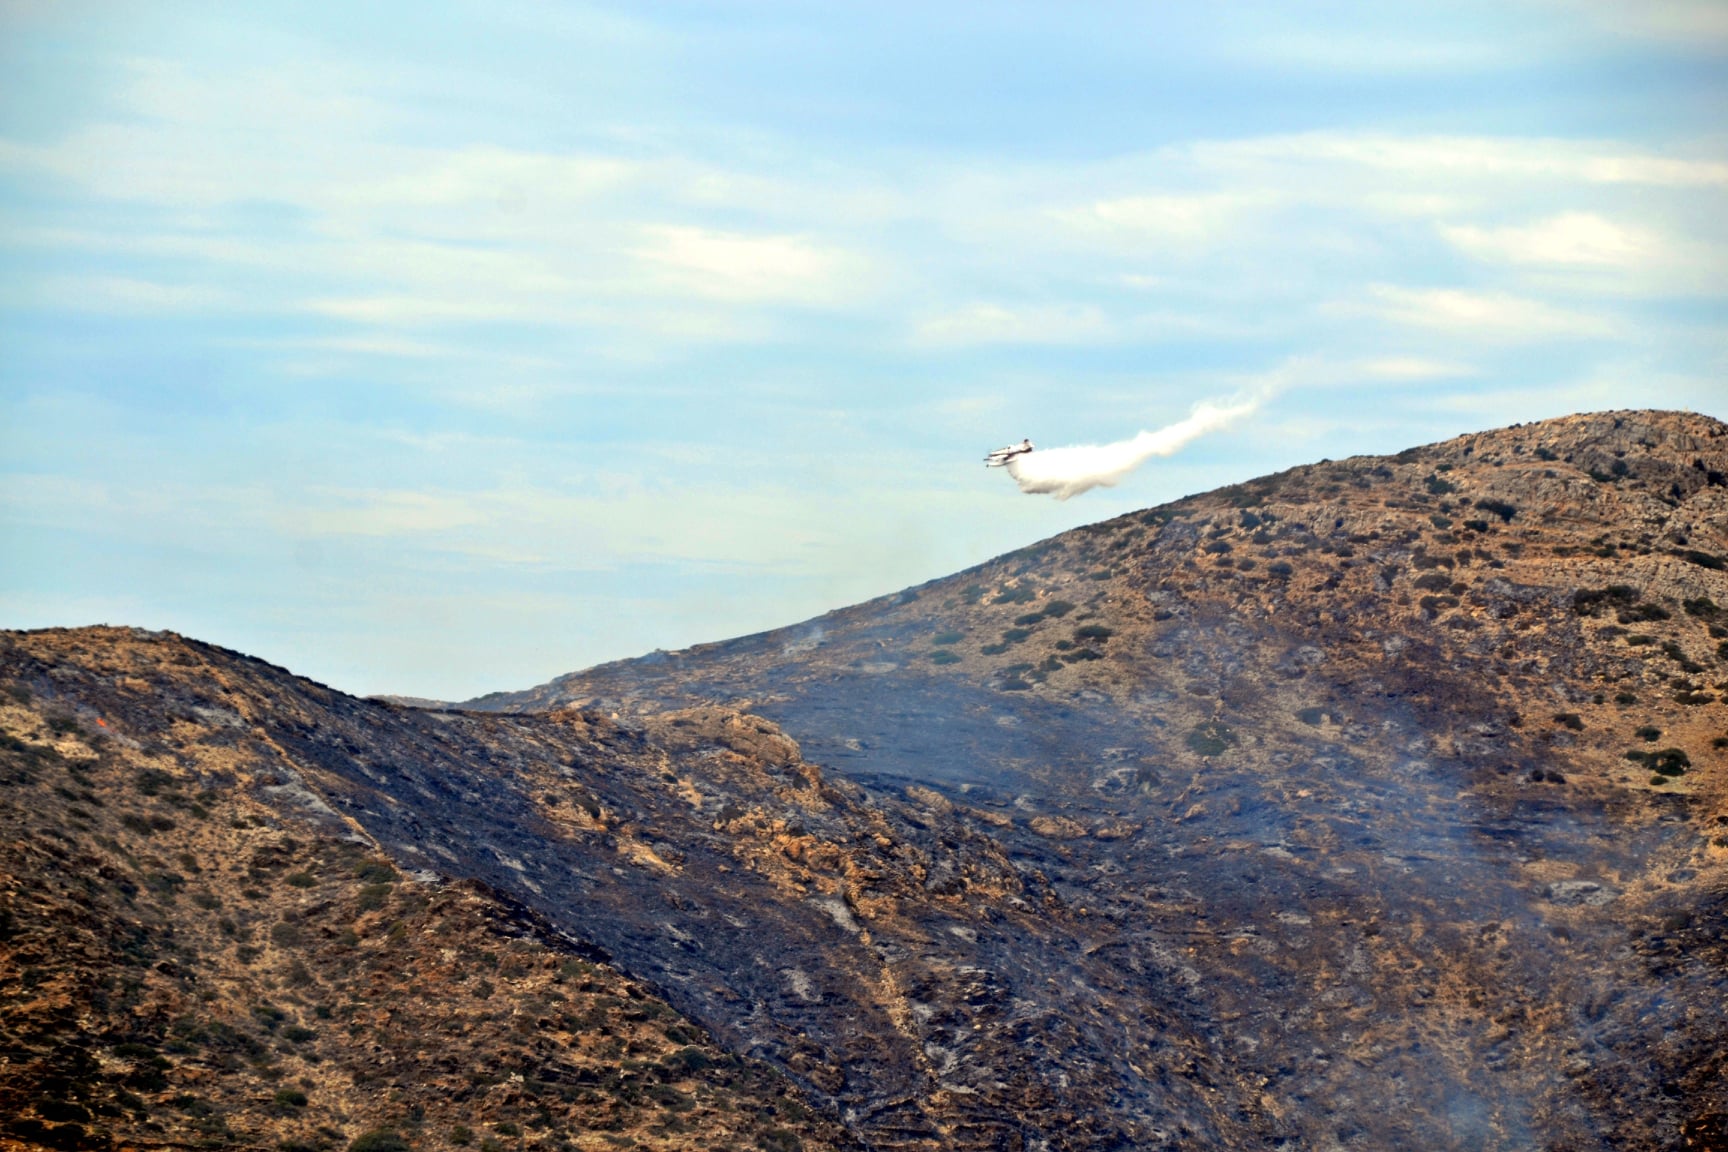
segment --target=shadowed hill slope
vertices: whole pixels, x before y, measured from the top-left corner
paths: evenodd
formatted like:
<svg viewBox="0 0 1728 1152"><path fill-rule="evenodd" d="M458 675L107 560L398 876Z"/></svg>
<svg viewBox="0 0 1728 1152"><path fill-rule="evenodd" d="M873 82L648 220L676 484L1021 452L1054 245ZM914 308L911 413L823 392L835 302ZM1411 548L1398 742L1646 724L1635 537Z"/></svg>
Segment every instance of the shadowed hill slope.
<svg viewBox="0 0 1728 1152"><path fill-rule="evenodd" d="M736 1091L761 1102L736 1140L829 1139L826 1112L871 1148L1706 1148L1728 1143L1728 967L1728 570L1728 427L1698 415L1630 412L1583 416L1472 436L1387 457L1321 463L1075 531L945 580L773 633L605 666L451 712L353 700L229 652L117 630L8 635L2 667L42 723L80 723L99 755L226 756L218 785L255 806L373 843L401 869L511 902L567 948L579 943L732 1053L766 1062L800 1086L800 1113L761 1082L672 1086L697 1101ZM596 1146L582 1116L550 1109L522 1142ZM674 1125L623 1119L644 1143L684 1139ZM600 1051L596 1037L557 1025L572 1051ZM430 1122L408 1131L417 1148L445 1144ZM404 1024L403 1043L432 1043L426 1024ZM402 940L430 930L399 917Z"/></svg>

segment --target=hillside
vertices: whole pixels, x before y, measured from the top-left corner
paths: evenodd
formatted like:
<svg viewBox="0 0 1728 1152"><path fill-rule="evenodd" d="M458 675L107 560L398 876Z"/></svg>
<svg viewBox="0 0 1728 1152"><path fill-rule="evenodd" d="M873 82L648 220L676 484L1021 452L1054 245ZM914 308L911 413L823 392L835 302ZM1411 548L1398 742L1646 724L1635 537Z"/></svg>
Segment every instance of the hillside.
<svg viewBox="0 0 1728 1152"><path fill-rule="evenodd" d="M486 1140L501 1119L522 1146L772 1147L973 1148L1720 1148L1728 1130L1728 425L1697 415L1621 411L1498 430L1384 457L1323 462L1067 533L953 577L771 633L605 666L450 711L355 700L219 648L119 629L6 634L0 668L13 693L6 816L17 823L0 985L11 1058L0 1070L6 1100L50 1099L51 1052L87 1051L78 1085L122 1084L150 1044L166 1087L127 1090L144 1108L83 1086L28 1120L138 1141L192 1094L253 1139L330 1146L387 1122L419 1148L451 1147L457 1123ZM226 1064L173 1038L209 1019L247 1030L267 1055ZM42 934L89 901L108 925L77 963L53 960ZM347 1037L312 1068L255 1013L260 1004L328 1043ZM180 942L167 973L124 952L134 923ZM26 1016L49 986L101 1010ZM277 1102L263 1067L308 1081L306 1105ZM465 958L518 950L515 983L494 978ZM651 1028L606 1014L644 1003Z"/></svg>

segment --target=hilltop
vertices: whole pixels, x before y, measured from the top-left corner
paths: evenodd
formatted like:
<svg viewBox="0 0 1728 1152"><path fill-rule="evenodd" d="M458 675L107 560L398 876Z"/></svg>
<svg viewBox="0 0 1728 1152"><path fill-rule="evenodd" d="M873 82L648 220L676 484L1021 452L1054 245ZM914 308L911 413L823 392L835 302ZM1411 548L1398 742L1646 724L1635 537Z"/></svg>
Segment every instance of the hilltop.
<svg viewBox="0 0 1728 1152"><path fill-rule="evenodd" d="M997 1148L1353 1147L1643 1149L1728 1147L1728 704L1728 426L1696 414L1616 411L1501 429L1381 457L1319 463L1079 529L944 579L771 633L603 666L451 709L352 699L258 661L178 637L109 629L5 634L8 872L0 981L8 1053L0 1082L19 1139L92 1147L212 1139L331 1148L384 1124L421 1149L506 1138L522 1146ZM74 953L50 945L66 923L89 924Z"/></svg>

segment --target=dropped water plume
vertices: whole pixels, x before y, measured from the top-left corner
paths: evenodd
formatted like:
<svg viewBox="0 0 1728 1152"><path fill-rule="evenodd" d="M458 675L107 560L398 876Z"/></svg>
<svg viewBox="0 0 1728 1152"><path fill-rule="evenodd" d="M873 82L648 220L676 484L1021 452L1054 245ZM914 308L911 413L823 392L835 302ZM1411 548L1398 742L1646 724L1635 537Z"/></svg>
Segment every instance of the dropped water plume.
<svg viewBox="0 0 1728 1152"><path fill-rule="evenodd" d="M1210 401L1200 403L1186 419L1156 430L1143 431L1131 439L1104 445L1086 445L1037 450L1010 460L1006 468L1025 494L1050 494L1059 500L1066 500L1096 487L1112 487L1150 458L1170 456L1199 437L1224 428L1259 409L1260 400L1254 399L1224 405Z"/></svg>

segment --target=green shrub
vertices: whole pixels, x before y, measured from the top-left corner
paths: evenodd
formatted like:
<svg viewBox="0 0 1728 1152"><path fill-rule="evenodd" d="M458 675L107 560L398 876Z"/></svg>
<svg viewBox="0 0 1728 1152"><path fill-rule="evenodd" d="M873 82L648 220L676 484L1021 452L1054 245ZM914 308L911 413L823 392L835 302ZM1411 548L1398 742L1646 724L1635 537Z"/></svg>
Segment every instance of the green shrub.
<svg viewBox="0 0 1728 1152"><path fill-rule="evenodd" d="M364 862L356 868L355 873L356 878L369 883L385 883L395 881L398 877L396 869L387 862L373 860Z"/></svg>
<svg viewBox="0 0 1728 1152"><path fill-rule="evenodd" d="M388 883L365 884L361 889L358 895L356 903L358 908L364 911L375 910L382 907L393 889L392 885Z"/></svg>
<svg viewBox="0 0 1728 1152"><path fill-rule="evenodd" d="M1236 734L1221 721L1213 720L1198 725L1187 734L1185 741L1190 750L1203 757L1212 757L1220 755L1238 742Z"/></svg>
<svg viewBox="0 0 1728 1152"><path fill-rule="evenodd" d="M1627 645L1636 647L1653 645L1655 642L1655 638L1647 634L1631 634L1626 637Z"/></svg>
<svg viewBox="0 0 1728 1152"><path fill-rule="evenodd" d="M466 1125L457 1124L451 1129L449 1138L452 1143L462 1147L472 1142L472 1132Z"/></svg>
<svg viewBox="0 0 1728 1152"><path fill-rule="evenodd" d="M1283 580L1288 579L1294 572L1293 566L1286 561L1278 560L1268 565L1267 574L1274 579Z"/></svg>
<svg viewBox="0 0 1728 1152"><path fill-rule="evenodd" d="M274 1096L274 1103L297 1108L304 1107L308 1104L308 1096L301 1090L290 1088L284 1088L277 1091Z"/></svg>
<svg viewBox="0 0 1728 1152"><path fill-rule="evenodd" d="M1077 607L1074 603L1060 599L1055 599L1050 601L1044 606L1043 613L1046 617L1060 618L1066 616Z"/></svg>
<svg viewBox="0 0 1728 1152"><path fill-rule="evenodd" d="M1638 590L1628 585L1618 584L1598 589L1578 589L1572 597L1572 610L1579 616L1593 617L1606 605L1630 606L1641 598Z"/></svg>
<svg viewBox="0 0 1728 1152"><path fill-rule="evenodd" d="M1430 591L1439 591L1447 589L1452 582L1449 574L1437 571L1429 573L1417 578L1414 582L1414 587L1419 590Z"/></svg>
<svg viewBox="0 0 1728 1152"><path fill-rule="evenodd" d="M308 873L303 871L290 874L284 880L291 886L304 889L316 886L316 880Z"/></svg>
<svg viewBox="0 0 1728 1152"><path fill-rule="evenodd" d="M950 665L960 662L962 658L951 650L942 649L932 653L930 659L935 665Z"/></svg>
<svg viewBox="0 0 1728 1152"><path fill-rule="evenodd" d="M1029 638L1032 634L1030 630L1023 628L1015 628L1004 631L1002 635L1003 641L1008 644L1017 644Z"/></svg>
<svg viewBox="0 0 1728 1152"><path fill-rule="evenodd" d="M1634 735L1647 742L1654 742L1663 734L1661 729L1651 725L1645 725L1638 728L1634 731Z"/></svg>
<svg viewBox="0 0 1728 1152"><path fill-rule="evenodd" d="M1677 777L1682 775L1692 766L1688 756L1682 749L1670 748L1653 753L1640 750L1631 750L1625 753L1625 759L1646 765L1659 777Z"/></svg>
<svg viewBox="0 0 1728 1152"><path fill-rule="evenodd" d="M1108 627L1094 624L1079 626L1073 633L1075 640L1107 640L1114 635L1114 631Z"/></svg>
<svg viewBox="0 0 1728 1152"><path fill-rule="evenodd" d="M1030 613L1019 616L1014 621L1015 625L1025 626L1038 624L1045 619L1044 613L1040 612Z"/></svg>
<svg viewBox="0 0 1728 1152"><path fill-rule="evenodd" d="M1431 473L1424 481L1424 485L1429 493L1433 495L1445 495L1457 492L1457 486L1435 474Z"/></svg>
<svg viewBox="0 0 1728 1152"><path fill-rule="evenodd" d="M1497 516L1504 522L1510 522L1518 512L1517 507L1507 502L1495 499L1480 499L1475 502L1475 507L1481 510Z"/></svg>
<svg viewBox="0 0 1728 1152"><path fill-rule="evenodd" d="M1026 585L1022 585L1015 588L1001 590L992 603L1001 604L1007 604L1030 603L1035 597L1034 589Z"/></svg>
<svg viewBox="0 0 1728 1152"><path fill-rule="evenodd" d="M394 1130L379 1128L364 1133L351 1142L347 1152L412 1152L406 1141Z"/></svg>
<svg viewBox="0 0 1728 1152"><path fill-rule="evenodd" d="M1624 706L1632 706L1638 704L1638 697L1633 693L1629 691L1621 691L1615 695L1614 700L1616 704Z"/></svg>
<svg viewBox="0 0 1728 1152"><path fill-rule="evenodd" d="M1325 720L1326 710L1320 707L1309 707L1300 710L1295 713L1296 718L1305 724L1312 726L1319 726Z"/></svg>
<svg viewBox="0 0 1728 1152"><path fill-rule="evenodd" d="M1559 724L1574 731L1580 731L1585 727L1582 718L1578 713L1559 713L1554 716L1554 721Z"/></svg>
<svg viewBox="0 0 1728 1152"><path fill-rule="evenodd" d="M935 636L932 643L937 646L945 646L957 643L964 639L964 634L960 632L952 631L941 633Z"/></svg>
<svg viewBox="0 0 1728 1152"><path fill-rule="evenodd" d="M1463 526L1467 529L1472 531L1484 533L1488 531L1490 526L1487 521L1478 519L1470 519L1463 522Z"/></svg>
<svg viewBox="0 0 1728 1152"><path fill-rule="evenodd" d="M1670 620L1671 614L1660 606L1648 603L1636 603L1618 612L1617 621L1622 624Z"/></svg>
<svg viewBox="0 0 1728 1152"><path fill-rule="evenodd" d="M500 1135L512 1137L516 1137L520 1135L520 1129L513 1123L506 1121L501 1121L492 1124L493 1131Z"/></svg>
<svg viewBox="0 0 1728 1152"><path fill-rule="evenodd" d="M1674 551L1674 555L1688 562L1708 569L1717 571L1728 570L1728 559L1713 554L1691 549L1679 549Z"/></svg>
<svg viewBox="0 0 1728 1152"><path fill-rule="evenodd" d="M985 655L998 655L1007 651L1008 645L1005 643L999 643L981 646L980 652Z"/></svg>
<svg viewBox="0 0 1728 1152"><path fill-rule="evenodd" d="M1699 597L1683 600L1683 607L1686 613L1693 616L1708 620L1714 619L1721 614L1722 610L1709 597Z"/></svg>
<svg viewBox="0 0 1728 1152"><path fill-rule="evenodd" d="M163 790L172 786L175 778L167 772L151 768L147 768L140 771L134 778L134 785L138 791L147 796L156 796Z"/></svg>

